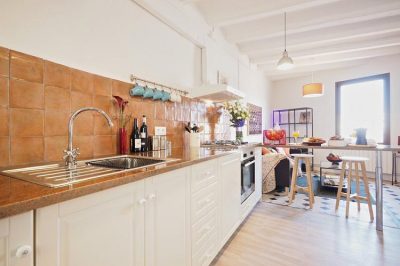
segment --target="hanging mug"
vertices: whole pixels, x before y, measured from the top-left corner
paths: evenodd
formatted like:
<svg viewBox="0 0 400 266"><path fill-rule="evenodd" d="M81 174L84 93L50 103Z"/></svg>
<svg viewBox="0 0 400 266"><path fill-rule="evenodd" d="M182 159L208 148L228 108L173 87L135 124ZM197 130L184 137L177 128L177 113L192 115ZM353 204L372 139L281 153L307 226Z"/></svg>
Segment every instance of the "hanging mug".
<svg viewBox="0 0 400 266"><path fill-rule="evenodd" d="M132 96L143 96L144 92L145 92L144 88L137 83L136 83L133 88L130 89L129 94Z"/></svg>
<svg viewBox="0 0 400 266"><path fill-rule="evenodd" d="M163 91L162 101L165 101L163 102L170 100L171 98L171 97L170 93L166 92L167 91Z"/></svg>
<svg viewBox="0 0 400 266"><path fill-rule="evenodd" d="M155 89L154 92L153 96L153 100L161 100L163 96L163 91L159 90L160 89Z"/></svg>
<svg viewBox="0 0 400 266"><path fill-rule="evenodd" d="M146 86L143 96L145 98L153 98L154 93L153 89L147 86Z"/></svg>

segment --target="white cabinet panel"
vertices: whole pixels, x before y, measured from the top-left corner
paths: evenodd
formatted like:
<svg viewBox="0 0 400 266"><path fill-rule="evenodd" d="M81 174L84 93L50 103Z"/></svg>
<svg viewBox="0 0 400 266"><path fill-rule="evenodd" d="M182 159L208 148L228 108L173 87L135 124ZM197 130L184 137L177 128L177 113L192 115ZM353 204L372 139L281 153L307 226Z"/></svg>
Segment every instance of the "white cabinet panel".
<svg viewBox="0 0 400 266"><path fill-rule="evenodd" d="M222 244L225 244L240 223L241 199L241 175L240 154L236 153L231 155L223 157L219 159L219 173L222 183L222 207L221 211L222 215Z"/></svg>
<svg viewBox="0 0 400 266"><path fill-rule="evenodd" d="M178 170L146 179L145 188L147 200L146 207L146 228L145 232L146 238L146 265L171 266L186 266L190 260L190 206L189 167Z"/></svg>
<svg viewBox="0 0 400 266"><path fill-rule="evenodd" d="M33 234L34 236L33 227L33 211L32 211L5 218L0 220L0 266L33 266Z"/></svg>
<svg viewBox="0 0 400 266"><path fill-rule="evenodd" d="M144 195L144 184L142 180L134 183L79 198L56 205L50 206L37 210L36 228L37 232L37 266L83 266L94 265L98 266L121 265L144 265L144 205L139 204Z"/></svg>

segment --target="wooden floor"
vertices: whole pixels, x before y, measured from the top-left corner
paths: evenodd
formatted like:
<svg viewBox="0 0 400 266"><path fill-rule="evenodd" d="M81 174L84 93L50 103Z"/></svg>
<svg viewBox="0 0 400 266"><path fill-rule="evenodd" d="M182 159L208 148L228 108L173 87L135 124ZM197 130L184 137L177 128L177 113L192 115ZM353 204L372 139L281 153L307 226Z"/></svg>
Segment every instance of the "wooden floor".
<svg viewBox="0 0 400 266"><path fill-rule="evenodd" d="M369 223L322 214L310 211L260 202L213 262L212 265L223 266L252 266L263 265L267 266L282 265L319 265L333 265L337 266L346 265L400 265L400 230L389 227L384 227L384 232L376 232L374 223Z"/></svg>

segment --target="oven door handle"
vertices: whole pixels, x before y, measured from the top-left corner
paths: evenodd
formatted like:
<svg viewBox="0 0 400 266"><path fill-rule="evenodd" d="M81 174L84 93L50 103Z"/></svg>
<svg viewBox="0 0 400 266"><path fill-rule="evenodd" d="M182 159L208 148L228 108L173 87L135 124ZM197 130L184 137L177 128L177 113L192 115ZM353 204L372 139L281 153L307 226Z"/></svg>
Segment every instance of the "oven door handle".
<svg viewBox="0 0 400 266"><path fill-rule="evenodd" d="M244 165L244 167L247 167L255 163L255 160L254 160L250 162L249 162Z"/></svg>

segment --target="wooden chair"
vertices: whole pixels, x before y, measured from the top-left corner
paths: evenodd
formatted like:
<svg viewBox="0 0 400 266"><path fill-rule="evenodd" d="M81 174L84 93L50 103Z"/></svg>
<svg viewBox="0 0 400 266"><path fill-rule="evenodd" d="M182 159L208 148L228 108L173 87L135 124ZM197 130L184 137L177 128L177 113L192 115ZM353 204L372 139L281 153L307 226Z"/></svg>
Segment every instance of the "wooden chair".
<svg viewBox="0 0 400 266"><path fill-rule="evenodd" d="M313 204L315 203L313 189L313 184L312 186L313 181L311 173L311 160L314 156L311 154L292 154L290 155L294 157L294 163L291 183L289 197L289 204L291 204L295 198L295 194L298 190L302 190L308 193L309 198L309 202L310 208L313 208ZM301 187L297 185L298 170L299 164L299 160L301 159L305 162L306 166L307 187Z"/></svg>
<svg viewBox="0 0 400 266"><path fill-rule="evenodd" d="M368 161L368 158L361 157L343 156L342 159L342 169L340 177L338 190L337 195L335 211L337 212L339 205L340 200L342 196L346 196L346 219L349 215L349 208L350 200L354 197L357 201L358 211L360 211L360 200L366 200L369 208L370 220L373 221L374 217L369 190L368 179L366 173L366 169L365 162ZM348 172L349 170L348 179L348 187L346 193L342 192L344 177L346 169L346 165L348 165ZM366 197L360 196L360 178L363 181L366 194ZM356 182L356 193L351 194L351 182L354 178ZM362 173L360 177L360 168Z"/></svg>

